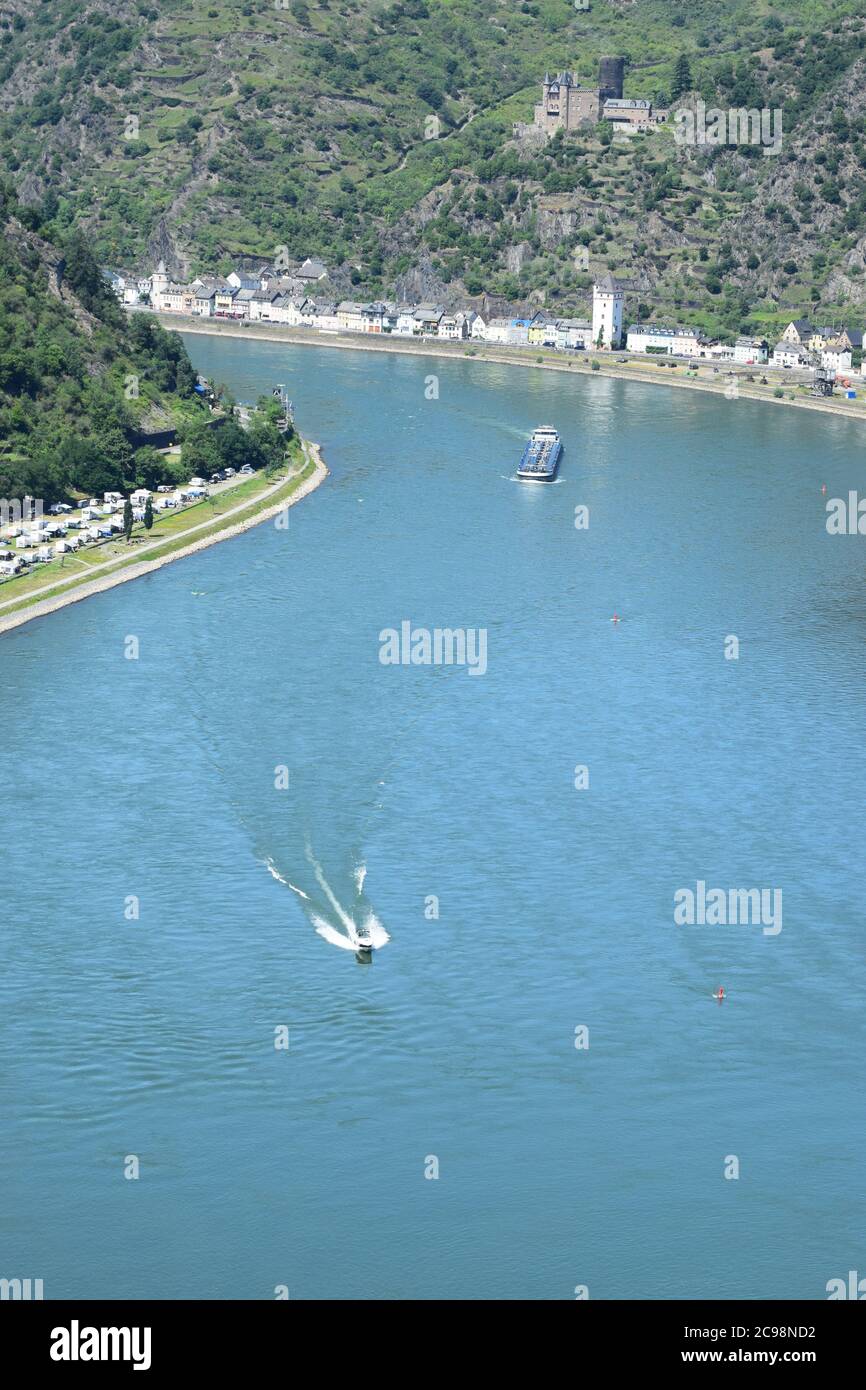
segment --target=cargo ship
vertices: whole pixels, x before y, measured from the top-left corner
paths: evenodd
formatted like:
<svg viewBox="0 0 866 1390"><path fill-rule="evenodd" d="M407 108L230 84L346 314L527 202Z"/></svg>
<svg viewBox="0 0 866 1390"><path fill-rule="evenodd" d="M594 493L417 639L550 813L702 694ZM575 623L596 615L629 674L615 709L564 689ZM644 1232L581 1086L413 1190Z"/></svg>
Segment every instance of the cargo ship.
<svg viewBox="0 0 866 1390"><path fill-rule="evenodd" d="M553 481L556 476L562 452L562 444L557 430L550 426L542 426L535 429L525 449L518 468L517 477L522 480L545 482Z"/></svg>

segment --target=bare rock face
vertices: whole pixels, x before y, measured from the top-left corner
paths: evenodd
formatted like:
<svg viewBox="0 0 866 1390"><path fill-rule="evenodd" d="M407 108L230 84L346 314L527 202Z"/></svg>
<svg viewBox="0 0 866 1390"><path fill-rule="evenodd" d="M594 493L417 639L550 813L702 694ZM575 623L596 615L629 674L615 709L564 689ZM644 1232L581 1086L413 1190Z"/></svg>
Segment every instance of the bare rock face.
<svg viewBox="0 0 866 1390"><path fill-rule="evenodd" d="M549 207L539 206L537 213L537 229L540 242L545 249L552 250L559 246L564 239L580 229L582 222L581 212L575 208L554 209Z"/></svg>
<svg viewBox="0 0 866 1390"><path fill-rule="evenodd" d="M532 248L528 242L521 242L506 249L506 267L509 273L519 275L527 262L532 259Z"/></svg>
<svg viewBox="0 0 866 1390"><path fill-rule="evenodd" d="M41 202L44 191L43 182L35 170L31 169L26 173L19 186L17 194L18 201L22 207L35 206Z"/></svg>
<svg viewBox="0 0 866 1390"><path fill-rule="evenodd" d="M453 296L453 287L448 286L437 273L428 258L424 257L404 274L396 279L394 288L396 300L403 302L430 302L439 303L449 306Z"/></svg>
<svg viewBox="0 0 866 1390"><path fill-rule="evenodd" d="M845 255L843 264L846 269L853 271L863 271L866 267L866 237L860 237L853 248Z"/></svg>
<svg viewBox="0 0 866 1390"><path fill-rule="evenodd" d="M825 291L825 298L832 302L848 302L859 305L866 303L866 285L850 278L840 271L835 271L829 276Z"/></svg>
<svg viewBox="0 0 866 1390"><path fill-rule="evenodd" d="M180 251L174 238L168 228L166 221L161 218L148 243L147 254L149 263L157 266L161 260L165 263L166 271L171 279L184 280L188 272L188 260Z"/></svg>

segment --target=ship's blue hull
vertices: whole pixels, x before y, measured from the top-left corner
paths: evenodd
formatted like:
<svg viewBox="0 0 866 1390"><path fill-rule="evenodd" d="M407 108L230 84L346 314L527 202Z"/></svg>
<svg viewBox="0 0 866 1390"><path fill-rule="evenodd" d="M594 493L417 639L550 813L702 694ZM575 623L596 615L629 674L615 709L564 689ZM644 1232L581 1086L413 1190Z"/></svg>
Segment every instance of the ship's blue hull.
<svg viewBox="0 0 866 1390"><path fill-rule="evenodd" d="M517 473L519 479L529 481L549 482L555 480L562 453L562 444L558 440L541 453L530 441L523 454Z"/></svg>

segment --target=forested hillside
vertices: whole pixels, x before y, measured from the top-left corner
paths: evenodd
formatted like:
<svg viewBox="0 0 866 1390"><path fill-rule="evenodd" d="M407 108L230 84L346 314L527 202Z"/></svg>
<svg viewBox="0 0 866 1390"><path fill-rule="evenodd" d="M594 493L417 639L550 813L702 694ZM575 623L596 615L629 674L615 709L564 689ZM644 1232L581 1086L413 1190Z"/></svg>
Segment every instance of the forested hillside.
<svg viewBox="0 0 866 1390"><path fill-rule="evenodd" d="M729 331L771 327L795 311L837 321L866 302L866 0L591 0L588 12L561 0L211 0L4 0L0 20L0 146L32 227L56 238L83 226L103 263L149 269L162 256L178 278L209 268L227 269L236 254L321 254L332 272L328 288L339 294L434 296L448 303L543 304L561 313L585 310L593 274L608 268L635 285L631 309ZM607 124L552 140L543 148L512 138L513 122L530 121L545 69L570 68L591 83L601 53L626 56L626 96L781 109L784 129L782 152L767 159L757 147L680 148L669 125L629 140L616 140Z"/></svg>
<svg viewBox="0 0 866 1390"><path fill-rule="evenodd" d="M71 229L58 247L24 225L22 213L9 190L0 188L0 498L31 496L50 502L67 495L72 487L94 493L162 481L172 466L141 439L144 431L191 425L209 415L195 392L195 376L180 338L144 315L127 318L106 286L82 233Z"/></svg>

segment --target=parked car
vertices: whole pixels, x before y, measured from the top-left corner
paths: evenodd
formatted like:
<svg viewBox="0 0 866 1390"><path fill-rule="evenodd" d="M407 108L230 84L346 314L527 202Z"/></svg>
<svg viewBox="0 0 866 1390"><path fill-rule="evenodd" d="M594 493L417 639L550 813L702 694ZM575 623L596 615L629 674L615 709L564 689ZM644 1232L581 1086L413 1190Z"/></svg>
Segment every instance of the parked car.
<svg viewBox="0 0 866 1390"><path fill-rule="evenodd" d="M254 472L253 468L248 464L244 464L239 471L241 475L242 474L250 475Z"/></svg>

